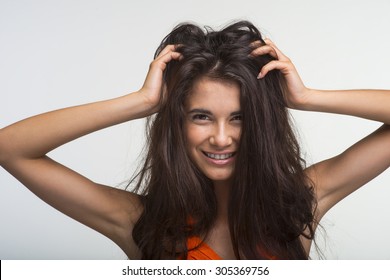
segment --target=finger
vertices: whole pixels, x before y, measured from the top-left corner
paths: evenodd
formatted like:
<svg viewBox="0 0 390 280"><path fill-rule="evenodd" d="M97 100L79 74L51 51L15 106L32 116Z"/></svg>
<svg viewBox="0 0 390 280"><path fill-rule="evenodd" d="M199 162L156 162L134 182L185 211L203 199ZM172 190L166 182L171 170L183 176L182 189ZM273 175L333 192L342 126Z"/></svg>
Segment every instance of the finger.
<svg viewBox="0 0 390 280"><path fill-rule="evenodd" d="M265 45L264 41L258 40L255 41L250 44L250 47L255 48L261 47L261 46Z"/></svg>
<svg viewBox="0 0 390 280"><path fill-rule="evenodd" d="M156 58L158 58L165 55L170 52L175 51L176 51L177 48L181 46L182 45L167 45L159 54Z"/></svg>
<svg viewBox="0 0 390 280"><path fill-rule="evenodd" d="M181 53L173 51L172 51L165 53L165 54L155 60L160 61L166 63L167 63L172 60L179 60L183 58L183 55Z"/></svg>
<svg viewBox="0 0 390 280"><path fill-rule="evenodd" d="M253 50L251 53L252 56L258 56L268 54L275 58L276 59L278 59L278 55L276 51L272 46L268 45L263 45Z"/></svg>
<svg viewBox="0 0 390 280"><path fill-rule="evenodd" d="M265 77L267 74L269 72L276 69L281 71L283 74L287 74L290 70L292 66L292 65L290 62L277 60L274 60L270 62L263 66L257 78L259 79Z"/></svg>
<svg viewBox="0 0 390 280"><path fill-rule="evenodd" d="M165 70L166 67L169 62L173 60L181 60L183 57L181 53L172 51L170 51L164 54L165 55L160 56L153 61L151 65L157 65L163 70Z"/></svg>
<svg viewBox="0 0 390 280"><path fill-rule="evenodd" d="M173 45L168 45L164 47L161 51L156 58L157 59L161 57L170 52L175 50L175 46Z"/></svg>

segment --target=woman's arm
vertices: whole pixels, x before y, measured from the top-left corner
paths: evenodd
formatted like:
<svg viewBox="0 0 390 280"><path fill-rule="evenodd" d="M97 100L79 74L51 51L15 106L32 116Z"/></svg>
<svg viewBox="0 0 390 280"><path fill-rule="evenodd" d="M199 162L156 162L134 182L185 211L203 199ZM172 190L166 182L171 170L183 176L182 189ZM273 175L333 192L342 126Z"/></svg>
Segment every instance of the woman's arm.
<svg viewBox="0 0 390 280"><path fill-rule="evenodd" d="M308 89L309 93L307 93L306 100L300 104L299 104L297 109L312 111L333 113L349 115L381 122L386 124L390 124L390 111L389 107L390 103L390 90L339 90L331 91Z"/></svg>
<svg viewBox="0 0 390 280"><path fill-rule="evenodd" d="M32 117L4 128L0 130L0 164L39 197L60 211L107 236L115 242L129 255L136 255L136 249L131 237L132 226L137 220L142 210L137 195L128 192L103 186L93 182L47 157L47 153L59 146L89 133L130 120L147 116L157 111L161 93L162 83L162 75L167 63L173 59L179 59L180 55L175 51L173 46L169 46L153 61L142 89L137 92L113 99L69 108L59 110Z"/></svg>
<svg viewBox="0 0 390 280"><path fill-rule="evenodd" d="M304 86L293 64L271 41L266 40L266 45L260 46L254 50L254 55L270 54L277 59L269 63L262 68L258 78L264 77L270 70L279 69L285 77L287 86L286 99L288 106L293 109L323 112L351 115L384 123L379 129L352 146L341 154L313 165L306 170L309 177L314 182L318 204L317 214L319 219L333 206L342 199L378 175L390 166L390 90L357 90L329 91L309 89Z"/></svg>
<svg viewBox="0 0 390 280"><path fill-rule="evenodd" d="M314 183L316 188L318 203L318 217L319 219L331 208L341 200L380 174L390 166L390 91L382 90L360 90L330 91L310 90L310 94L307 95L305 102L297 106L304 110L342 114L364 118L384 123L381 127L352 146L342 153L334 157L315 164L307 169L306 172Z"/></svg>

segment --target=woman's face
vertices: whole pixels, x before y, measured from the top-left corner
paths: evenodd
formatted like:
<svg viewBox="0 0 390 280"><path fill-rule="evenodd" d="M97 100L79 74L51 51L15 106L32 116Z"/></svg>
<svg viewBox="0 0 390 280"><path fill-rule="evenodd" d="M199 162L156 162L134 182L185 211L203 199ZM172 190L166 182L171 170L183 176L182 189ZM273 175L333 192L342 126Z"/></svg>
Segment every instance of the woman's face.
<svg viewBox="0 0 390 280"><path fill-rule="evenodd" d="M228 182L232 177L235 166L236 155L238 148L242 124L240 102L240 91L239 86L235 83L203 77L195 83L185 105L186 112L185 131L187 143L187 150L192 160L205 175L215 183L223 183Z"/></svg>

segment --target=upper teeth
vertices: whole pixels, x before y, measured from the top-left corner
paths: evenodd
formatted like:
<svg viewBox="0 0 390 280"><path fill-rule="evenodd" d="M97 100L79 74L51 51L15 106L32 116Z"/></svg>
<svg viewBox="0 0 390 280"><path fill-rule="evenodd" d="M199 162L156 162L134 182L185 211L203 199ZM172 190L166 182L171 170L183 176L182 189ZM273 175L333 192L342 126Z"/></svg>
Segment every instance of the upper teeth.
<svg viewBox="0 0 390 280"><path fill-rule="evenodd" d="M218 154L206 153L207 156L214 159L221 160L222 160L232 157L233 153L223 154Z"/></svg>

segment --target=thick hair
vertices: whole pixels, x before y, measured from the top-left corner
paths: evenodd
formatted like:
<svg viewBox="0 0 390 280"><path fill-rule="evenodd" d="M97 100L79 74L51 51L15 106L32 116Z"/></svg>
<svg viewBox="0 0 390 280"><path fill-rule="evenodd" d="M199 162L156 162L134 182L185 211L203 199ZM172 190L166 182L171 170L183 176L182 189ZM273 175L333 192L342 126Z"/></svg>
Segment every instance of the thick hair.
<svg viewBox="0 0 390 280"><path fill-rule="evenodd" d="M142 195L144 210L133 231L133 238L140 249L144 259L179 258L186 258L189 249L185 243L189 237L195 235L204 239L215 221L217 204L211 180L204 176L191 160L186 149L186 142L184 130L185 113L184 104L195 82L202 77L236 82L240 88L240 103L242 114L242 131L235 166L234 183L230 191L229 208L229 227L235 255L239 259L266 259L271 257L281 259L308 259L299 238L301 234L310 239L314 238L314 219L313 212L316 206L312 188L303 171L305 163L300 154L299 146L292 129L284 97L284 79L279 71L272 71L260 80L256 78L262 66L273 59L270 55L256 56L250 55L254 47L253 42L265 44L259 31L251 22L239 21L219 31L215 31L208 27L203 29L193 24L179 24L163 41L156 51L155 58L167 44L178 44L177 51L183 55L183 60L170 62L164 73L164 80L168 94L159 112L148 121L148 130L147 134L148 146L144 164L138 175L136 190Z"/></svg>

